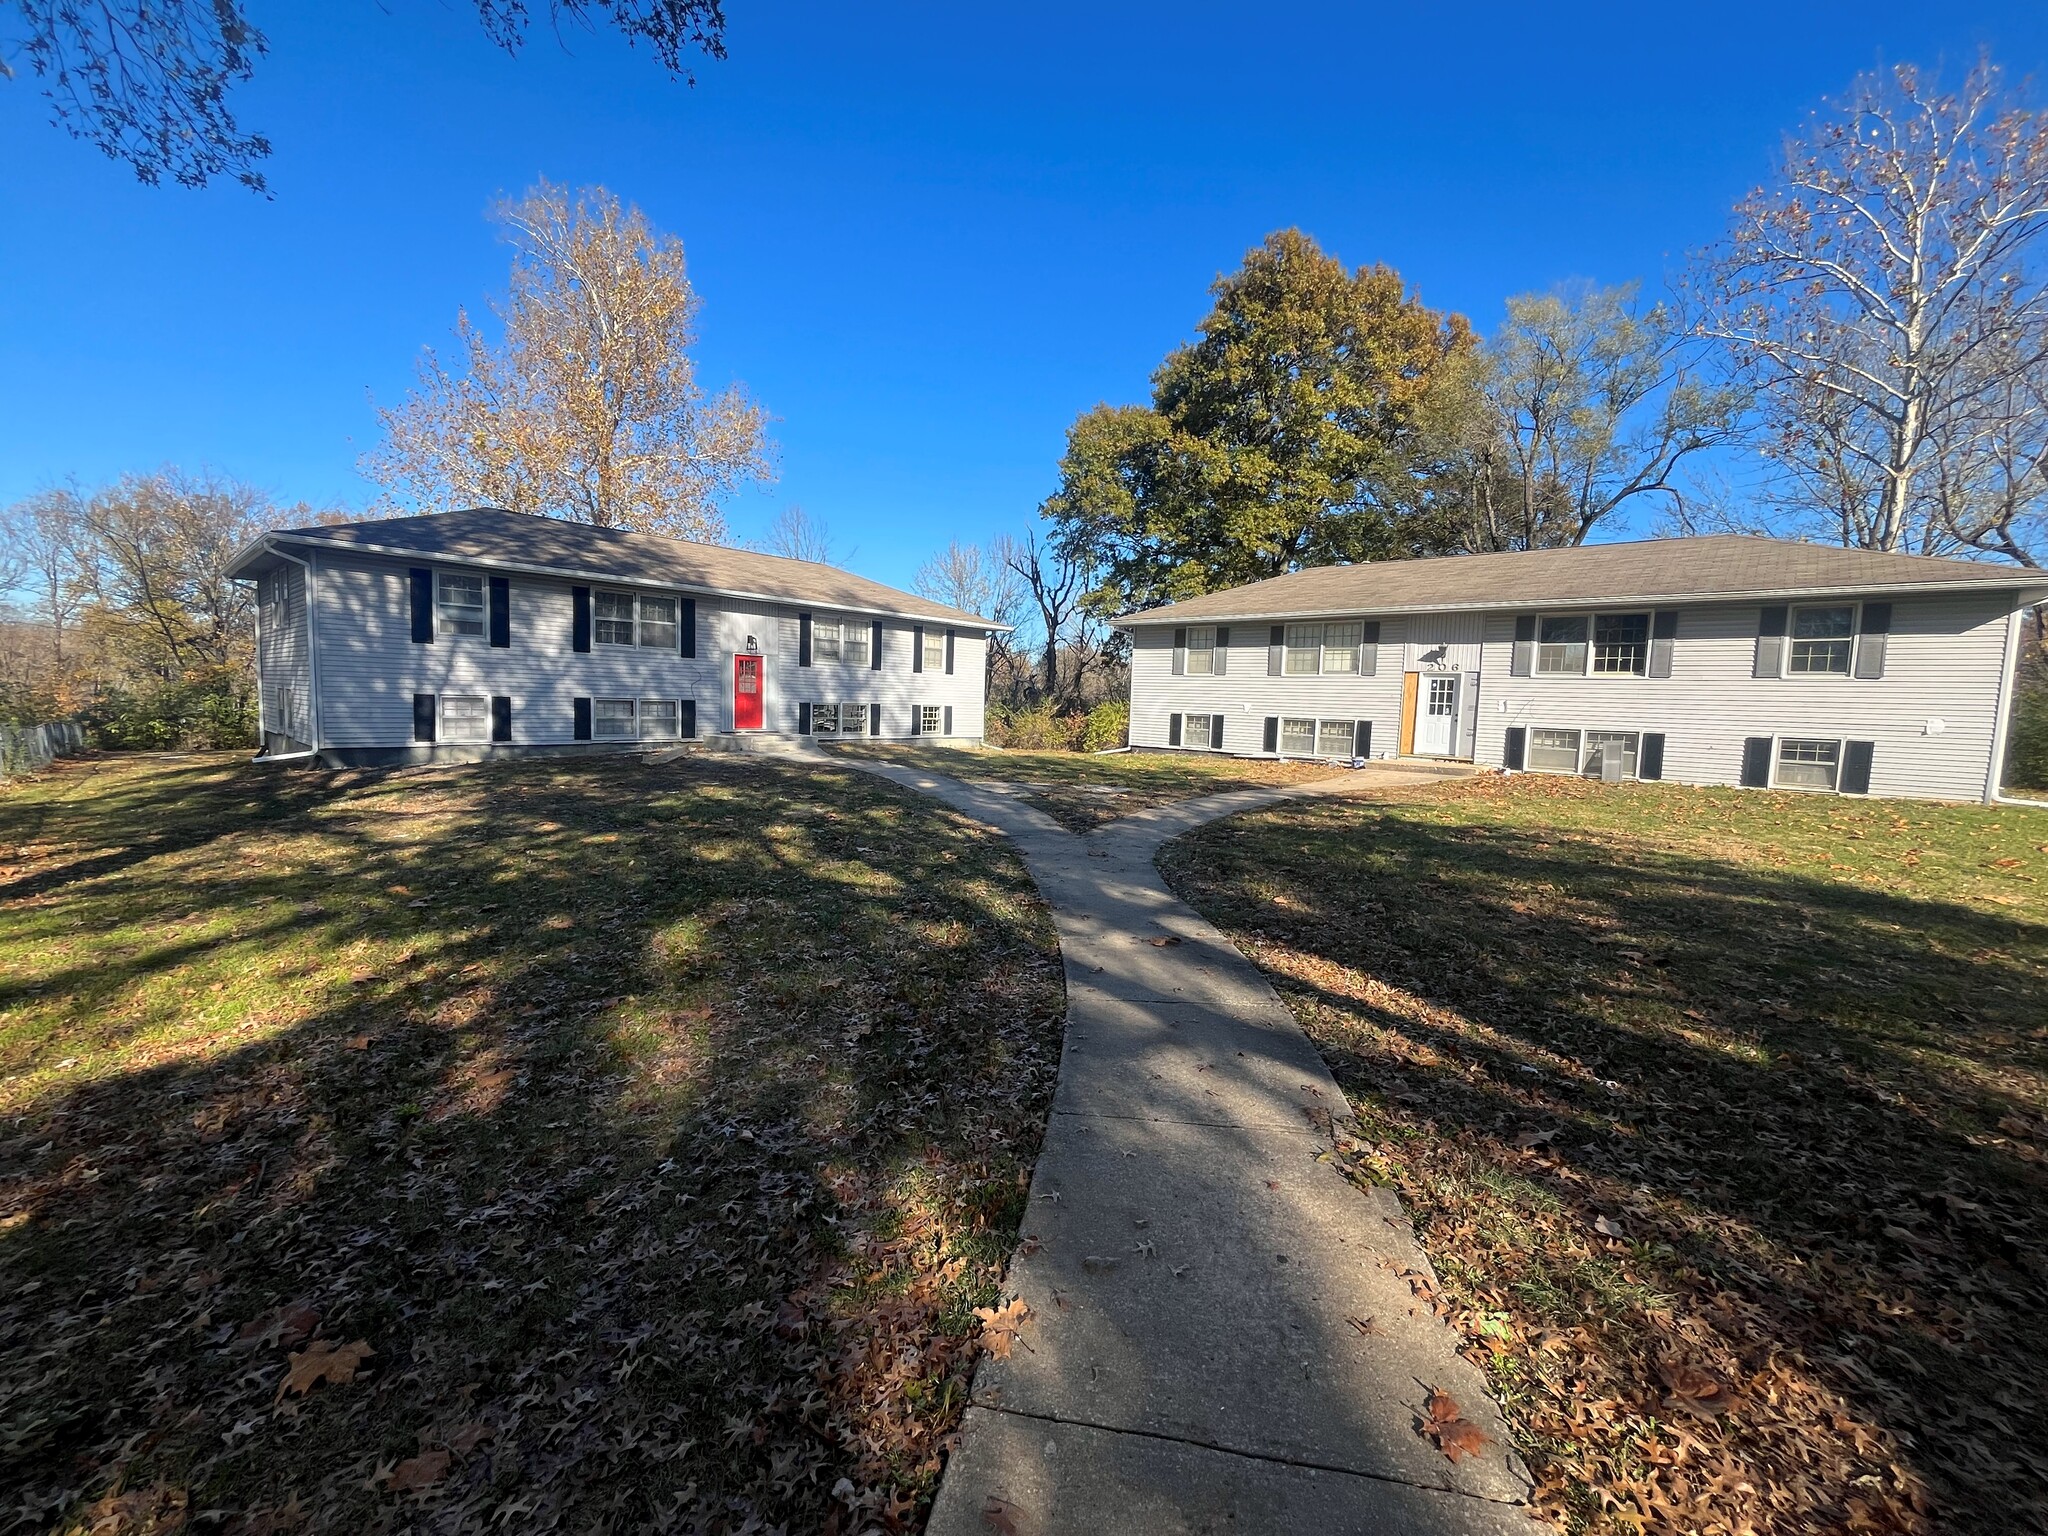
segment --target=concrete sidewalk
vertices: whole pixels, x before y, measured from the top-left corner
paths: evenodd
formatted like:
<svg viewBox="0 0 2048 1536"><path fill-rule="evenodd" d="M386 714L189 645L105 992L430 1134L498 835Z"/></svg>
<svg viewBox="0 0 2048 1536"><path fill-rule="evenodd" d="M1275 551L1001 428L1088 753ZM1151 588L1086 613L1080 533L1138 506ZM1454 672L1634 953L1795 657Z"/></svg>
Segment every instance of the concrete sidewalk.
<svg viewBox="0 0 2048 1536"><path fill-rule="evenodd" d="M1232 944L1168 892L1152 861L1163 842L1211 819L1292 797L1430 782L1431 775L1376 768L1309 785L1225 793L1144 811L1080 838L1012 795L895 764L857 765L937 798L1011 836L1053 911L1065 965L1069 1014L1058 1089L1010 1282L1031 1313L1008 1360L985 1359L928 1528L936 1536L1305 1531L1425 1536L1531 1532L1526 1479L1478 1371L1455 1354L1455 1338L1414 1295L1401 1272L1432 1273L1394 1196L1360 1191L1327 1162L1329 1116L1349 1114L1340 1089L1276 993ZM1487 1437L1483 1451L1454 1463L1420 1430L1430 1389L1447 1391Z"/></svg>

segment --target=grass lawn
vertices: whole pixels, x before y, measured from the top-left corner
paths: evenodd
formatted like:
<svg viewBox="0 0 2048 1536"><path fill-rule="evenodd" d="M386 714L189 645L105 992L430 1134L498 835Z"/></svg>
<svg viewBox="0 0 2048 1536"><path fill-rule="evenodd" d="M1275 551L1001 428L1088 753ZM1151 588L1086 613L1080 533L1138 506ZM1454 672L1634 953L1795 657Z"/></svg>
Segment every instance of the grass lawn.
<svg viewBox="0 0 2048 1536"><path fill-rule="evenodd" d="M1373 802L1298 802L1205 828L1167 849L1168 878L1267 969L1361 1110L1346 1157L1355 1175L1402 1191L1443 1284L1420 1298L1454 1320L1489 1369L1551 1513L1568 1529L1610 1532L1989 1532L2048 1528L2048 920L2048 812L1522 778L1471 780Z"/></svg>
<svg viewBox="0 0 2048 1536"><path fill-rule="evenodd" d="M1053 751L1035 752L905 746L868 742L836 750L924 768L962 779L1015 784L1024 790L1022 797L1079 834L1153 805L1229 790L1326 778L1344 770L1327 763L1242 759L1191 752L1131 752L1106 755Z"/></svg>
<svg viewBox="0 0 2048 1536"><path fill-rule="evenodd" d="M0 792L0 1478L9 1529L85 1532L868 1530L918 1527L964 1395L979 1307L995 1303L1057 1069L1063 1001L1052 928L1020 865L996 836L852 770L696 761L656 770L623 760L408 772L271 775L212 757L78 761Z"/></svg>

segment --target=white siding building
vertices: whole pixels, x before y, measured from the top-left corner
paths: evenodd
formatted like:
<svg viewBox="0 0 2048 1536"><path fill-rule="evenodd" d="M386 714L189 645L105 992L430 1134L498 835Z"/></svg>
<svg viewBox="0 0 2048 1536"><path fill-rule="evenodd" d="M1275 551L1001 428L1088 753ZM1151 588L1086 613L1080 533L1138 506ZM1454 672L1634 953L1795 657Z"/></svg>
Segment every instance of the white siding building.
<svg viewBox="0 0 2048 1536"><path fill-rule="evenodd" d="M1513 770L1967 800L1994 798L1999 784L2021 610L2048 597L2043 573L1975 563L1730 536L1358 565L1304 571L1120 619L1133 638L1131 744L1251 755L1439 758Z"/></svg>
<svg viewBox="0 0 2048 1536"><path fill-rule="evenodd" d="M266 756L310 754L331 765L479 758L522 751L603 752L725 733L977 740L982 736L988 620L820 564L484 508L421 517L274 531L239 554L231 574L257 584L261 728Z"/></svg>

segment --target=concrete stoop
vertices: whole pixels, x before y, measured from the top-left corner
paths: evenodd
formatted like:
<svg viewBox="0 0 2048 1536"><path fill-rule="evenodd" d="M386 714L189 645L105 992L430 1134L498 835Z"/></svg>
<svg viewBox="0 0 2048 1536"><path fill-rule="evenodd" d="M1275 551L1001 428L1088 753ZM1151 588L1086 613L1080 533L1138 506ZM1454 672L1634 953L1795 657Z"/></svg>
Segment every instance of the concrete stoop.
<svg viewBox="0 0 2048 1536"><path fill-rule="evenodd" d="M773 757L790 757L817 760L825 756L810 739L763 732L716 732L642 754L642 763L654 766L675 762L691 756L722 754Z"/></svg>

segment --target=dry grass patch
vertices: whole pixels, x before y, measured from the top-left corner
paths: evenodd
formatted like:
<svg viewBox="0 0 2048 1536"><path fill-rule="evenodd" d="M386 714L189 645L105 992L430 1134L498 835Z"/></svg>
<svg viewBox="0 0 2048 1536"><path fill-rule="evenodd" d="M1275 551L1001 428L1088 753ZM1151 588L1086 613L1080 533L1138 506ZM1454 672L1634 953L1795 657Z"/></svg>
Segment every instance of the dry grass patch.
<svg viewBox="0 0 2048 1536"><path fill-rule="evenodd" d="M1443 1279L1437 1304L1485 1364L1541 1485L1541 1505L1571 1531L1692 1533L1967 1532L2048 1528L2048 1355L2037 1320L2048 1307L2048 937L2048 812L1493 777L1387 799L1291 804L1204 829L1167 850L1170 879L1267 969L1361 1111L1346 1152L1355 1175L1399 1188Z"/></svg>
<svg viewBox="0 0 2048 1536"><path fill-rule="evenodd" d="M1026 876L998 837L853 771L706 762L653 771L622 761L268 777L232 759L72 762L0 794L0 1474L19 1528L105 1535L150 1531L906 1530L919 1526L963 1400L981 1306L995 1304L1056 1073L1063 1002L1051 925Z"/></svg>

